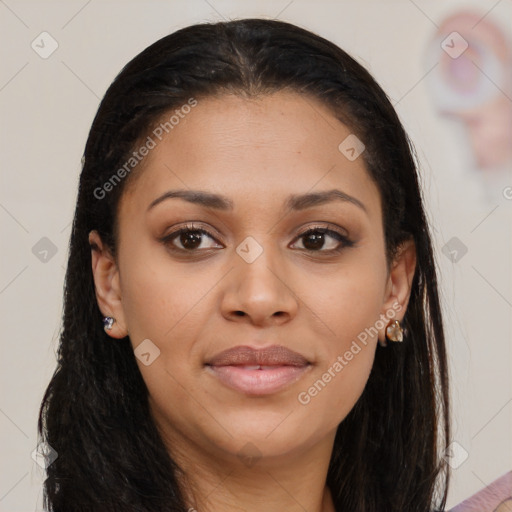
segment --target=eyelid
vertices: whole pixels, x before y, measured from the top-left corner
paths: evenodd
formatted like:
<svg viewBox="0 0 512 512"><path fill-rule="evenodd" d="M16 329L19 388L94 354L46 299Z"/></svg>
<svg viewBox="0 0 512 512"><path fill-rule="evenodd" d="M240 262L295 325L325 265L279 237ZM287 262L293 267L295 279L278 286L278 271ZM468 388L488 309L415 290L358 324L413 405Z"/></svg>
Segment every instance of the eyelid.
<svg viewBox="0 0 512 512"><path fill-rule="evenodd" d="M301 236L307 233L312 230L324 230L333 231L337 233L341 236L348 238L349 234L347 230L337 225L327 222L322 222L320 221L315 224L311 225L311 224L307 225L303 230L301 230L297 236Z"/></svg>
<svg viewBox="0 0 512 512"><path fill-rule="evenodd" d="M338 242L338 246L335 249L323 250L299 249L305 252L327 256L340 253L342 251L346 248L355 246L355 241L352 240L347 232L341 233L339 226L335 229L330 227L329 223L322 225L310 226L301 232L296 236L292 245L298 242L304 236L311 232L317 232L325 234L334 239Z"/></svg>
<svg viewBox="0 0 512 512"><path fill-rule="evenodd" d="M330 255L338 253L344 249L355 245L354 241L350 239L347 231L339 226L326 222L320 222L315 225L308 225L297 234L291 243L292 246L304 236L311 232L319 232L325 234L334 239L338 242L338 247L334 249L323 250L303 249L298 249L308 253L316 253L326 255ZM159 241L166 245L172 245L171 249L180 252L188 253L191 255L194 253L200 253L213 248L199 249L189 251L174 246L172 243L181 233L190 231L204 234L215 242L224 245L217 240L217 235L213 234L210 230L196 224L195 221L190 221L183 226L176 228L170 233L160 238Z"/></svg>
<svg viewBox="0 0 512 512"><path fill-rule="evenodd" d="M218 237L223 238L222 234L213 228L205 228L200 225L195 223L199 221L190 221L177 228L170 233L161 237L160 241L167 239L171 236L177 235L181 230L186 230L202 232L207 235L213 238ZM296 238L304 235L313 230L324 230L333 231L343 237L349 238L349 234L347 230L328 222L320 222L315 225L308 225L297 234ZM212 233L213 230L216 233Z"/></svg>
<svg viewBox="0 0 512 512"><path fill-rule="evenodd" d="M170 233L163 236L158 239L161 243L166 244L170 243L175 239L183 232L188 232L188 231L201 233L207 236L213 240L217 243L219 243L217 239L220 236L211 232L210 230L195 224L195 221L189 221L184 225L177 228L171 231ZM179 251L180 248L175 247L173 248Z"/></svg>
<svg viewBox="0 0 512 512"><path fill-rule="evenodd" d="M183 223L179 223L176 228L176 226L172 226L173 229L167 234L163 236L159 239L161 241L175 235L181 231L197 231L202 232L215 239L222 238L224 235L214 228L209 225L206 228L201 221L187 221Z"/></svg>

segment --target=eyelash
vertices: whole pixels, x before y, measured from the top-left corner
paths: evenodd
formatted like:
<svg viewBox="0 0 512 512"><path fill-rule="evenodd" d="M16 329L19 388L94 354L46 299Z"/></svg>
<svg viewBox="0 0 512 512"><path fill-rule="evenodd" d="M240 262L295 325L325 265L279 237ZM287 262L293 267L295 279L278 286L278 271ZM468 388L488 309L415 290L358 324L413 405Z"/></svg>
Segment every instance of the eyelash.
<svg viewBox="0 0 512 512"><path fill-rule="evenodd" d="M320 226L310 228L298 235L296 241L312 233L326 234L339 241L340 245L336 249L324 250L300 249L310 253L318 253L337 254L346 248L354 246L354 242L344 235L334 230L332 230L324 226ZM184 233L200 233L206 235L216 241L215 236L208 231L193 224L187 224L187 225L161 238L160 241L164 244L170 246L170 249L180 252L185 252L190 254L199 252L198 249L187 250L172 246L172 241Z"/></svg>

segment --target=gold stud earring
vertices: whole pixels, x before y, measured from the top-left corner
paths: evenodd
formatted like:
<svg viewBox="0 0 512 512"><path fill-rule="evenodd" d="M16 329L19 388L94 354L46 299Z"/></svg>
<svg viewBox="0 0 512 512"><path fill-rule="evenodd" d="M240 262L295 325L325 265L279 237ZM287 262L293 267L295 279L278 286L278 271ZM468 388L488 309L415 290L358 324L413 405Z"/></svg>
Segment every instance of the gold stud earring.
<svg viewBox="0 0 512 512"><path fill-rule="evenodd" d="M401 326L399 320L394 320L389 322L386 328L385 333L385 340L380 344L384 347L387 346L386 340L393 342L403 342L404 334L404 330Z"/></svg>

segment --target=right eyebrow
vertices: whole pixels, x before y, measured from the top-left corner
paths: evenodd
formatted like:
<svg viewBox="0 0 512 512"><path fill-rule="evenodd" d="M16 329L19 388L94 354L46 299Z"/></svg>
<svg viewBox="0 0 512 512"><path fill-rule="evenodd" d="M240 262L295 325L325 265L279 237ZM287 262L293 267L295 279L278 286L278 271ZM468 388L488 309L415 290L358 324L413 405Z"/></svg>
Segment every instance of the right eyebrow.
<svg viewBox="0 0 512 512"><path fill-rule="evenodd" d="M194 204L198 204L207 208L211 208L221 210L233 210L233 202L229 199L227 197L212 193L202 191L188 190L170 190L152 201L148 207L148 211L163 201L172 198L179 198Z"/></svg>

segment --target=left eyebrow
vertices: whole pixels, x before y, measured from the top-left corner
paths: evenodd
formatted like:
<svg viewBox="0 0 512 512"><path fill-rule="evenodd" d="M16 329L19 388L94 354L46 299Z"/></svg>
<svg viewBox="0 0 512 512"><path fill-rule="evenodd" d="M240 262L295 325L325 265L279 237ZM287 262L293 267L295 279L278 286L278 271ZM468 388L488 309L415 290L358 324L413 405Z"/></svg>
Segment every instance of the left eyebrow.
<svg viewBox="0 0 512 512"><path fill-rule="evenodd" d="M170 190L152 201L147 209L148 211L163 201L172 198L178 198L194 204L209 208L220 210L233 210L234 205L233 201L225 196L220 195L203 191L191 190ZM285 200L285 205L288 209L297 211L302 210L337 200L353 204L368 213L364 204L356 198L338 189L329 190L298 195L291 195Z"/></svg>
<svg viewBox="0 0 512 512"><path fill-rule="evenodd" d="M364 204L358 199L338 189L334 189L330 190L300 195L290 195L286 202L287 207L292 210L301 210L320 205L337 200L353 204L368 213Z"/></svg>

